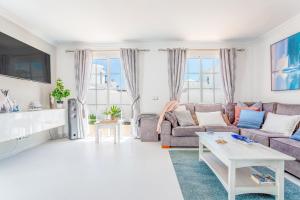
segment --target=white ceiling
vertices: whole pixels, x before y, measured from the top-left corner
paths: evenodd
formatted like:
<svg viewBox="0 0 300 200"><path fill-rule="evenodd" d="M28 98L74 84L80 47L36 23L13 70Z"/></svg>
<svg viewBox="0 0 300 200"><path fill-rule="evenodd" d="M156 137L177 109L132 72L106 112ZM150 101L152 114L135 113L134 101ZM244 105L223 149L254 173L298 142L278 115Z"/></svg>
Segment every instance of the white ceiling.
<svg viewBox="0 0 300 200"><path fill-rule="evenodd" d="M69 42L106 42L139 41L176 40L211 41L238 40L250 39L260 35L280 24L292 17L300 13L300 0L25 0L0 0L1 14L6 17L52 43Z"/></svg>

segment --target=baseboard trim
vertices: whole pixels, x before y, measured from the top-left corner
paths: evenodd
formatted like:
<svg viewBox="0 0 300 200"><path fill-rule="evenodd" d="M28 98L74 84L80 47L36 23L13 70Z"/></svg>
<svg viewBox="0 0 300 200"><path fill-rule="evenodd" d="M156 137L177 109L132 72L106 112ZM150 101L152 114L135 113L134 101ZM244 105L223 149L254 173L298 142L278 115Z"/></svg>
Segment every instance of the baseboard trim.
<svg viewBox="0 0 300 200"><path fill-rule="evenodd" d="M166 149L172 148L170 147L172 146L163 145L162 144L161 148Z"/></svg>

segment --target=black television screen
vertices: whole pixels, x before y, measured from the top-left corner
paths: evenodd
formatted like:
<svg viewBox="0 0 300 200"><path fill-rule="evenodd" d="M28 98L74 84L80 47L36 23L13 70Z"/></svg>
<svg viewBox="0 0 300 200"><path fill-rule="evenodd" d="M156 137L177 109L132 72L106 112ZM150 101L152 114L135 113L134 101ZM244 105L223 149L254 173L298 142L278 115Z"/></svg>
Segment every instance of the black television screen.
<svg viewBox="0 0 300 200"><path fill-rule="evenodd" d="M27 79L40 82L51 83L50 55L24 43L5 34L0 31L0 74L18 78Z"/></svg>

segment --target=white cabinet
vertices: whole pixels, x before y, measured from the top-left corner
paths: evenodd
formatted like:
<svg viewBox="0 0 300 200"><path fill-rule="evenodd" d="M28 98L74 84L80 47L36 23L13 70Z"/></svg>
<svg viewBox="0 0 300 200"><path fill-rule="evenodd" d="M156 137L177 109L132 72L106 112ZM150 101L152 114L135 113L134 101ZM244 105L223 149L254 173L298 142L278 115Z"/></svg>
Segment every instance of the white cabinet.
<svg viewBox="0 0 300 200"><path fill-rule="evenodd" d="M9 140L27 136L32 134L51 129L66 125L65 124L65 109L47 109L49 110L31 111L26 112L6 113L0 113L0 142L7 141Z"/></svg>

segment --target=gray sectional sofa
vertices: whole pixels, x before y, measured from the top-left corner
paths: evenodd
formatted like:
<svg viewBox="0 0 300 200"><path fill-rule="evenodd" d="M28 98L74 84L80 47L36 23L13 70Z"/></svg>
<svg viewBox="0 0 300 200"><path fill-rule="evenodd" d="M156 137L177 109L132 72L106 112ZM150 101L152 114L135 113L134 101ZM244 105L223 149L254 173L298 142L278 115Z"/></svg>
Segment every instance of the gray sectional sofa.
<svg viewBox="0 0 300 200"><path fill-rule="evenodd" d="M161 135L160 135L162 147L198 147L198 138L195 132L213 131L216 132L234 132L246 136L255 141L264 145L272 148L292 156L297 159L294 161L287 161L285 167L286 171L300 178L300 142L296 141L285 136L281 134L268 132L257 129L240 129L233 125L225 127L223 126L210 126L204 127L194 126L182 127L178 126L176 127L172 127L171 122L165 119L162 124ZM234 110L235 104L228 104L224 106L220 104L207 105L199 104L185 104L186 107L192 114L196 112L208 112L221 111L227 114L231 123L235 122L234 121ZM300 115L300 105L275 103L263 103L262 108L266 113L270 112L283 115ZM247 103L250 107L253 103Z"/></svg>

